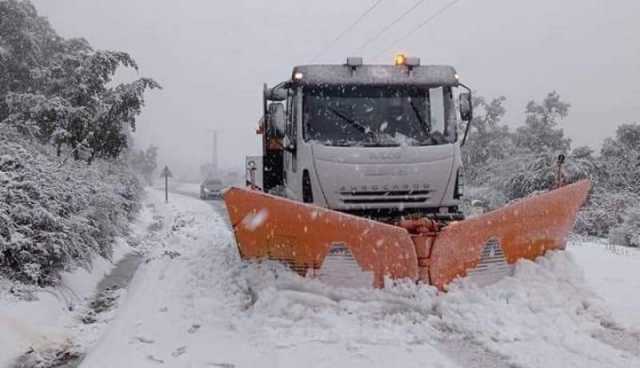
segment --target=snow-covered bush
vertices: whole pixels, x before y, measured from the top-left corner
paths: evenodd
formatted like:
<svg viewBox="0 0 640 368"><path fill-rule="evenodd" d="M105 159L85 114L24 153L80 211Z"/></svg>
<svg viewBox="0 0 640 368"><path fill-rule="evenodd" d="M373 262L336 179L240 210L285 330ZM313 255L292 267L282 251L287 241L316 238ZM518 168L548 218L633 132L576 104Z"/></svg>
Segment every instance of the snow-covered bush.
<svg viewBox="0 0 640 368"><path fill-rule="evenodd" d="M618 127L615 137L605 139L601 151L600 159L603 169L602 184L611 189L617 191L630 191L640 195L640 124L624 124Z"/></svg>
<svg viewBox="0 0 640 368"><path fill-rule="evenodd" d="M609 234L609 239L612 244L636 247L640 247L640 201L634 206L629 208L624 214L622 224L612 229Z"/></svg>
<svg viewBox="0 0 640 368"><path fill-rule="evenodd" d="M510 157L500 160L494 160L490 162L481 170L476 170L477 174L476 180L472 185L492 188L497 191L501 192L507 201L525 197L531 194L552 188L556 180L557 170L557 156L552 153L515 152ZM563 167L566 182L574 182L583 178L591 177L595 169L590 160L570 155Z"/></svg>
<svg viewBox="0 0 640 368"><path fill-rule="evenodd" d="M558 122L567 116L570 105L562 101L558 93L550 92L542 102L530 101L526 107L526 123L514 132L510 131L508 125L503 125L502 120L506 112L503 106L504 98L493 99L490 103L478 96L475 106L478 113L471 126L470 143L463 148L463 157L469 174L470 186L483 187L490 187L500 192L509 200L518 199L539 191L546 190L553 186L556 175L556 163L558 155L568 153L570 146L570 140L564 137L563 130L558 128ZM569 161L565 171L572 180L589 175L579 168L569 167L573 161Z"/></svg>
<svg viewBox="0 0 640 368"><path fill-rule="evenodd" d="M507 197L499 190L493 187L489 186L475 187L477 186L467 186L463 199L462 210L468 217L499 208L505 205L508 201Z"/></svg>
<svg viewBox="0 0 640 368"><path fill-rule="evenodd" d="M624 222L627 212L635 207L640 207L640 197L630 192L616 192L607 190L597 185L590 196L586 205L578 214L575 231L581 234L602 237L607 237L612 229L617 228Z"/></svg>
<svg viewBox="0 0 640 368"><path fill-rule="evenodd" d="M127 232L128 224L137 211L142 190L141 184L132 172L122 162L97 160L92 165L72 160L62 164L51 147L42 145L26 138L14 130L4 128L0 133L0 274L27 282L46 284L55 282L58 272L77 266L90 267L90 260L95 255L111 257L113 239Z"/></svg>
<svg viewBox="0 0 640 368"><path fill-rule="evenodd" d="M595 160L594 191L588 203L579 215L577 226L578 232L599 236L608 237L612 243L630 246L640 246L640 124L624 124L617 128L615 137L605 139L599 157Z"/></svg>
<svg viewBox="0 0 640 368"><path fill-rule="evenodd" d="M555 161L553 156L549 154L541 154L525 153L527 154L514 155L504 161L499 167L498 171L500 175L494 177L494 186L502 190L509 200L525 197L532 193L548 189L552 187L555 177L554 163Z"/></svg>
<svg viewBox="0 0 640 368"><path fill-rule="evenodd" d="M485 210L495 209L510 201L552 188L556 179L558 154L567 154L563 170L565 181L570 183L585 178L592 179L593 189L587 202L578 214L575 232L582 234L608 238L614 243L630 246L640 246L640 124L623 124L618 128L614 137L605 139L598 156L591 147L577 147L571 151L571 142L559 127L559 121L567 116L570 105L562 101L557 93L551 92L540 104L532 100L526 107L526 123L514 132L501 122L506 113L503 106L504 98L495 99L490 102L478 97L475 104L478 112L473 123L469 137L470 141L463 149L463 158L468 174L468 189L463 206L466 213L473 213L478 205Z"/></svg>

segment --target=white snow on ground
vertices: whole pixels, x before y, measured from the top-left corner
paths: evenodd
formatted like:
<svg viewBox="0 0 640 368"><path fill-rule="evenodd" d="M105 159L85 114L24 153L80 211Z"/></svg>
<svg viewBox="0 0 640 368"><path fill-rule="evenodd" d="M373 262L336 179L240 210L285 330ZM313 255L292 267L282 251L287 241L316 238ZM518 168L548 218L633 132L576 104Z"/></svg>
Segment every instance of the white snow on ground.
<svg viewBox="0 0 640 368"><path fill-rule="evenodd" d="M640 259L610 254L603 246L572 247L570 251L550 254L535 262L525 261L518 263L514 275L486 288L477 288L460 281L448 294L439 294L432 288L404 282L384 290L358 289L332 289L314 280L303 280L277 263L249 264L240 261L228 226L211 203L173 194L170 204L163 204L163 192L150 190L150 198L164 225L155 235L157 242L136 275L114 321L83 363L83 367L163 366L172 367L286 367L303 365L313 367L416 367L497 366L538 367L640 367L640 336L633 328L635 322L623 315L633 309L640 310L636 275L624 274L640 264ZM621 295L607 288L607 275L618 281Z"/></svg>
<svg viewBox="0 0 640 368"><path fill-rule="evenodd" d="M174 191L179 192L192 194L197 195L200 191L200 183L199 183L177 182L174 187Z"/></svg>
<svg viewBox="0 0 640 368"><path fill-rule="evenodd" d="M85 304L93 297L96 287L100 280L112 270L117 262L133 250L124 239L118 239L115 244L113 257L111 261L98 257L93 260L91 270L78 269L74 271L62 274L60 287L39 289L33 287L16 285L0 278L0 367L6 367L17 358L32 349L35 353L43 356L65 350L74 350L77 343L92 344L100 332L100 324L88 326L83 325L79 320ZM134 226L134 231L142 231ZM145 211L140 216L142 221Z"/></svg>
<svg viewBox="0 0 640 368"><path fill-rule="evenodd" d="M111 262L98 256L93 259L91 270L77 269L72 272L62 273L60 286L42 289L16 284L0 278L0 367L7 367L29 351L34 351L30 355L37 362L50 360L62 352L82 353L88 346L93 346L113 317L113 311L107 311L95 316L95 323L86 324L81 321L91 311L89 304L94 298L98 284L103 281L106 275L110 274L118 263L133 252L139 252L130 246L129 242L138 242L143 245L146 243L149 227L156 222L150 207L146 206L141 210L137 220L131 225L131 232L127 239L120 238L115 241Z"/></svg>
<svg viewBox="0 0 640 368"><path fill-rule="evenodd" d="M189 196L198 196L200 192L200 182L190 182L173 180L169 180L167 184L170 192L175 193L181 194ZM164 179L160 179L154 183L153 188L157 190L164 191L165 187Z"/></svg>
<svg viewBox="0 0 640 368"><path fill-rule="evenodd" d="M605 243L581 242L572 244L569 251L584 270L586 280L588 284L599 296L603 298L609 308L614 314L617 321L626 327L636 331L640 331L640 250L632 248L608 245Z"/></svg>
<svg viewBox="0 0 640 368"><path fill-rule="evenodd" d="M595 338L594 335L608 335L606 329L616 325L616 319L608 312L605 302L593 293L585 283L582 271L569 252L556 252L541 258L536 262L522 261L518 263L514 275L488 287L480 289L468 288L463 285L437 300L438 319L434 323L443 325L446 329L470 338L487 349L505 357L512 363L524 367L628 367L640 365L639 350L632 353L619 350ZM640 343L636 336L631 336L634 342Z"/></svg>
<svg viewBox="0 0 640 368"><path fill-rule="evenodd" d="M440 367L455 367L452 363L432 346L409 340L403 336L413 322L421 320L421 304L406 298L400 290L389 292L362 290L356 291L346 290L333 296L334 300L322 293L332 294L321 285L313 282L308 284L279 265L253 266L244 264L240 261L228 227L223 218L213 211L209 203L174 194L169 205L161 203L162 193L156 192L158 210L167 220L161 245L150 253L148 262L142 265L132 283L116 319L105 335L83 363L82 367L156 366L159 362L171 367L210 366L263 367L299 366L303 361L317 366L343 366L347 361L349 366L393 365L409 352L412 358L402 359L405 366L422 366L422 362L429 361ZM349 305L357 310L358 303L367 307L361 314L349 316ZM395 314L386 322L384 316L388 311ZM256 291L259 303L253 305ZM412 302L419 310L412 313ZM423 289L428 295L433 291Z"/></svg>

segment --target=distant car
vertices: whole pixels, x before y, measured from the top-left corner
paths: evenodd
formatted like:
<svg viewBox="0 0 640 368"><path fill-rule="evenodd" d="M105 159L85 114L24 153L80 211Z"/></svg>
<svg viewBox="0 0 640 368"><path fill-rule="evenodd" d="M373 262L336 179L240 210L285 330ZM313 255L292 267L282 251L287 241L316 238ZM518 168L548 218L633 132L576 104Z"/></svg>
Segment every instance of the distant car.
<svg viewBox="0 0 640 368"><path fill-rule="evenodd" d="M221 198L224 187L223 183L217 179L206 179L200 186L200 198L204 200L211 198Z"/></svg>

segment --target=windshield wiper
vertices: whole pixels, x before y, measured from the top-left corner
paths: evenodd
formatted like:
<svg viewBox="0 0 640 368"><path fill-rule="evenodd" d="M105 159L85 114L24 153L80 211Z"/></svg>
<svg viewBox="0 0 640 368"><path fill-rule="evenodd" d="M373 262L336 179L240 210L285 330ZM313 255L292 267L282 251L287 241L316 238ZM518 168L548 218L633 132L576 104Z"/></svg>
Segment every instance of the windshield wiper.
<svg viewBox="0 0 640 368"><path fill-rule="evenodd" d="M386 147L399 146L399 144L395 143L382 142L381 139L382 136L388 137L389 139L393 139L391 135L381 132L375 132L367 127L359 123L353 119L345 115L339 111L332 108L328 107L328 111L329 110L336 115L372 139L372 142L363 144L368 147Z"/></svg>
<svg viewBox="0 0 640 368"><path fill-rule="evenodd" d="M413 101L410 101L410 104L424 131L427 136L430 134L430 127L426 122L420 113Z"/></svg>
<svg viewBox="0 0 640 368"><path fill-rule="evenodd" d="M360 131L365 134L370 134L372 133L370 129L359 123L353 119L330 107L327 109Z"/></svg>

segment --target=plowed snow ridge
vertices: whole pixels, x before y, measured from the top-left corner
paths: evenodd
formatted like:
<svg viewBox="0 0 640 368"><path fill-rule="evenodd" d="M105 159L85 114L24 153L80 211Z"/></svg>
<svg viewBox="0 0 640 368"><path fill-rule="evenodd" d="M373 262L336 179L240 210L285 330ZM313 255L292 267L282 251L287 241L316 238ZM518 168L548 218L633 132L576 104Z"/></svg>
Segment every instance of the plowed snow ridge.
<svg viewBox="0 0 640 368"><path fill-rule="evenodd" d="M640 341L630 322L622 323L615 318L603 299L591 290L574 256L581 249L551 254L535 262L523 261L517 265L514 275L482 290L461 282L448 294L440 295L432 288L404 282L384 290L358 289L332 289L316 281L302 279L276 263L248 264L240 261L228 225L210 203L174 194L172 203L165 205L160 191L150 191L149 200L165 221L157 236L161 243L152 249L136 275L114 322L84 362L82 367L159 366L179 367L204 366L250 367L298 367L302 364L313 367L457 367L472 366L559 367L640 367L640 352L634 351L633 344Z"/></svg>

